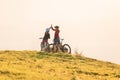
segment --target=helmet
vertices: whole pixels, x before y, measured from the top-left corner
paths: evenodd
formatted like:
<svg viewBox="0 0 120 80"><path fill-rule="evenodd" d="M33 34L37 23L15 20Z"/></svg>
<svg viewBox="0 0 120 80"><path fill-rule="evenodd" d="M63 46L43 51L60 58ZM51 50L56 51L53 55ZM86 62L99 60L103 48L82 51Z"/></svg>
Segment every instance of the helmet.
<svg viewBox="0 0 120 80"><path fill-rule="evenodd" d="M55 26L54 28L59 28L59 26Z"/></svg>
<svg viewBox="0 0 120 80"><path fill-rule="evenodd" d="M50 30L50 28L46 28L46 32L49 32Z"/></svg>

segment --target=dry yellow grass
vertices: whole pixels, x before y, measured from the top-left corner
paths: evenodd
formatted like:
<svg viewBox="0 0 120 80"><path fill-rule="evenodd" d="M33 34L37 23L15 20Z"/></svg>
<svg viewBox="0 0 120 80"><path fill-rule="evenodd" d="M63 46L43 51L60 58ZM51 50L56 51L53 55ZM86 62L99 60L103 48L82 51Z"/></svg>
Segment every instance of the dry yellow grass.
<svg viewBox="0 0 120 80"><path fill-rule="evenodd" d="M120 65L115 64L108 62L104 62L94 59L84 57L77 55L72 55L60 53L54 53L56 54L50 53L41 52L33 51L0 51L0 80L119 80L120 76Z"/></svg>

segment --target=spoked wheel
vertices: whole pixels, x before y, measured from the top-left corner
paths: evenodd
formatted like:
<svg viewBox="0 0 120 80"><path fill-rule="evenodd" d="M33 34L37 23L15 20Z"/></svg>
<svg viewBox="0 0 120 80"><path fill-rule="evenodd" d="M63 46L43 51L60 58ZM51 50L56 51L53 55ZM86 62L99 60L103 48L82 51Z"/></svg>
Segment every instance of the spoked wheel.
<svg viewBox="0 0 120 80"><path fill-rule="evenodd" d="M48 52L57 52L58 51L58 47L54 46L54 44L49 44L48 47Z"/></svg>
<svg viewBox="0 0 120 80"><path fill-rule="evenodd" d="M67 53L71 54L71 48L68 44L64 44L62 47L62 51L65 53Z"/></svg>

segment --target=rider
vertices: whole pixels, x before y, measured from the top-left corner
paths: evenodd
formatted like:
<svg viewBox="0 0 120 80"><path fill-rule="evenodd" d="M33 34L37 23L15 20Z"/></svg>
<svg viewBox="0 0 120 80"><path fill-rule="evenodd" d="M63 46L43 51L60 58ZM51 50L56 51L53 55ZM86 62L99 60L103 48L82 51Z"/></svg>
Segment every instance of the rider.
<svg viewBox="0 0 120 80"><path fill-rule="evenodd" d="M59 33L60 33L59 26L54 26L54 29L51 24L51 28L54 32L55 30L54 39L54 45L58 44L56 43L60 44L60 40Z"/></svg>
<svg viewBox="0 0 120 80"><path fill-rule="evenodd" d="M50 33L49 35L50 28L46 28L46 29L43 39L41 43L41 50L43 50L43 49L48 43L48 39L50 39Z"/></svg>

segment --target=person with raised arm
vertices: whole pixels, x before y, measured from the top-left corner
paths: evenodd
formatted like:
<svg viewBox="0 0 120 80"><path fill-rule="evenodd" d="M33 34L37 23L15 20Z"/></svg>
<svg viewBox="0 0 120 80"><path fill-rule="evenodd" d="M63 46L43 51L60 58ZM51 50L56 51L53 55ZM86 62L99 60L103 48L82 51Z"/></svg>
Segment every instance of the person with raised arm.
<svg viewBox="0 0 120 80"><path fill-rule="evenodd" d="M60 39L59 32L60 34L59 26L54 26L54 29L52 25L51 24L51 28L54 32L55 30L54 37L54 45L59 44L60 44Z"/></svg>

